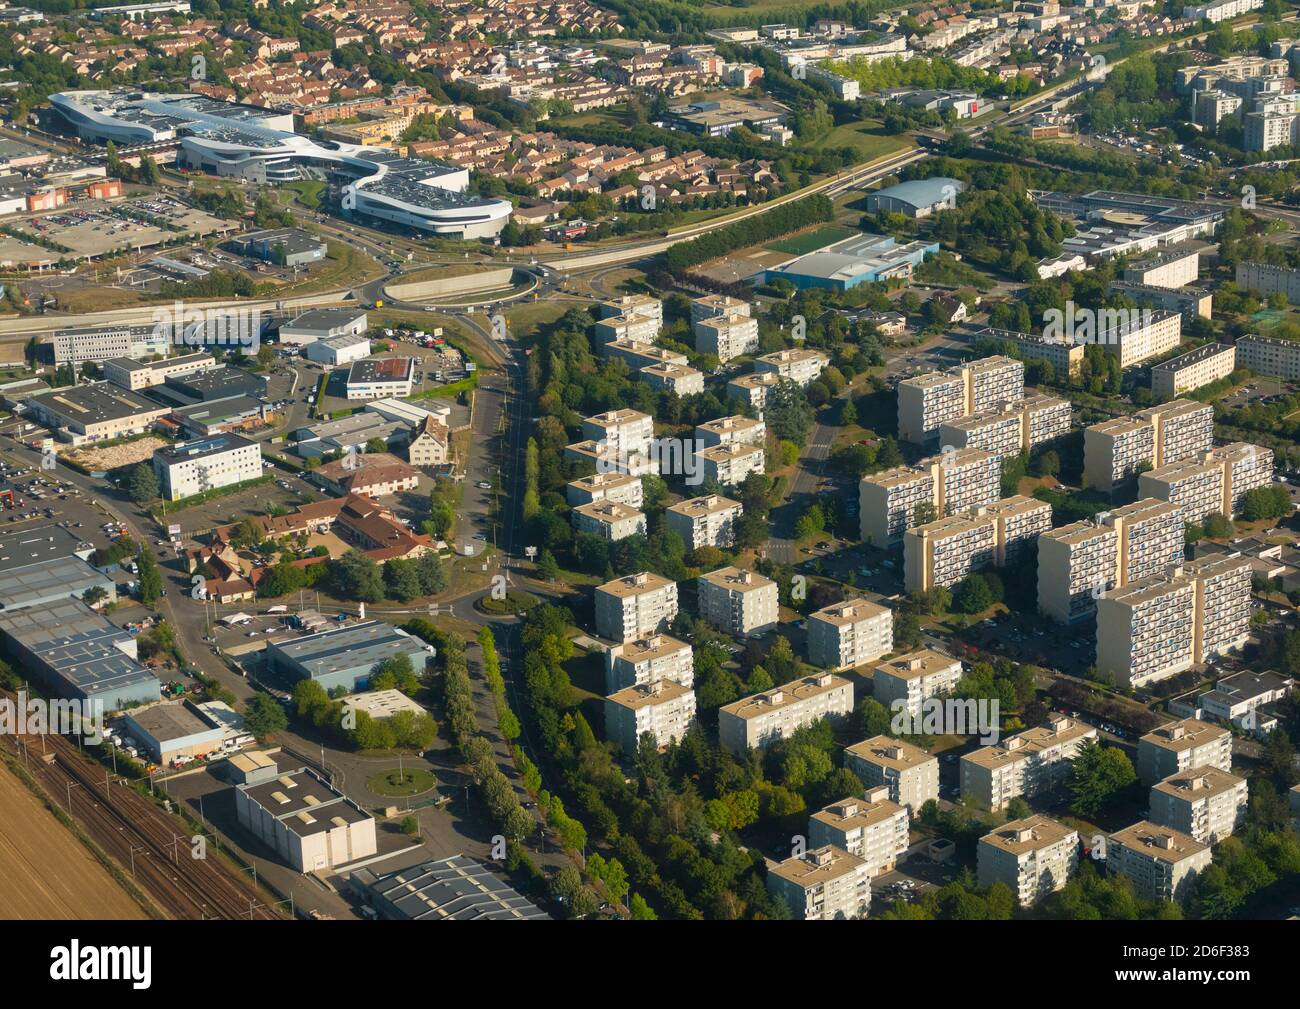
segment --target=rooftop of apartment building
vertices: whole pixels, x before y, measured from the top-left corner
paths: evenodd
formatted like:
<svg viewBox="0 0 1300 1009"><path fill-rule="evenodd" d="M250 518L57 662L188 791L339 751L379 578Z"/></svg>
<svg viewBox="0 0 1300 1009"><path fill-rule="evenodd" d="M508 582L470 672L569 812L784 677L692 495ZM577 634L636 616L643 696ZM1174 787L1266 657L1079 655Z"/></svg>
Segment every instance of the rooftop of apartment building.
<svg viewBox="0 0 1300 1009"><path fill-rule="evenodd" d="M1152 366L1152 371L1174 371L1212 358L1224 353L1234 351L1232 346L1219 343L1210 343L1199 347L1158 364Z"/></svg>
<svg viewBox="0 0 1300 1009"><path fill-rule="evenodd" d="M810 618L840 626L846 626L884 614L892 612L887 607L864 599L852 599L831 604L813 613Z"/></svg>
<svg viewBox="0 0 1300 1009"><path fill-rule="evenodd" d="M1191 580L1183 575L1181 568L1175 568L1167 573L1157 573L1133 580L1125 586L1112 589L1104 593L1102 598L1132 607L1136 607L1148 602L1164 598L1170 594L1185 591L1191 592Z"/></svg>
<svg viewBox="0 0 1300 1009"><path fill-rule="evenodd" d="M1040 533L1041 538L1048 539L1070 546L1077 546L1099 538L1116 536L1115 530L1110 527L1087 520L1083 520Z"/></svg>
<svg viewBox="0 0 1300 1009"><path fill-rule="evenodd" d="M607 490L627 485L633 483L639 483L641 478L633 475L615 472L598 472L593 474L575 479L571 483L587 490Z"/></svg>
<svg viewBox="0 0 1300 1009"><path fill-rule="evenodd" d="M922 648L872 665L873 673L879 671L900 679L909 680L931 675L951 668L958 660L953 657L934 650Z"/></svg>
<svg viewBox="0 0 1300 1009"><path fill-rule="evenodd" d="M623 408L594 415L584 419L584 423L589 423L606 427L626 424L644 420L652 420L650 415L628 408Z"/></svg>
<svg viewBox="0 0 1300 1009"><path fill-rule="evenodd" d="M621 503L603 500L575 506L574 512L583 516L605 522L617 522L632 519L638 516L643 517L643 513L637 509Z"/></svg>
<svg viewBox="0 0 1300 1009"><path fill-rule="evenodd" d="M665 634L656 634L645 638L615 646L611 651L626 660L635 663L650 661L680 652L683 649L689 649L691 645Z"/></svg>
<svg viewBox="0 0 1300 1009"><path fill-rule="evenodd" d="M746 592L758 590L776 584L772 580L760 574L732 566L728 566L700 576L700 580L730 591Z"/></svg>
<svg viewBox="0 0 1300 1009"><path fill-rule="evenodd" d="M1018 516L1037 513L1045 510L1050 513L1052 507L1049 503L1024 495L1018 494L1003 498L984 507L986 514L995 518L1006 519Z"/></svg>
<svg viewBox="0 0 1300 1009"><path fill-rule="evenodd" d="M1213 407L1209 404L1187 399L1177 399L1138 412L1135 416L1144 420L1150 420L1161 415L1166 423L1170 420L1205 412L1212 413Z"/></svg>
<svg viewBox="0 0 1300 1009"><path fill-rule="evenodd" d="M862 859L834 846L827 846L807 852L804 856L793 857L775 865L769 865L768 871L796 885L806 889L824 884L856 870L860 866L864 864Z"/></svg>
<svg viewBox="0 0 1300 1009"><path fill-rule="evenodd" d="M741 431L749 431L763 427L764 421L737 415L735 416L727 416L699 424L696 429L713 433L717 433Z"/></svg>
<svg viewBox="0 0 1300 1009"><path fill-rule="evenodd" d="M1153 786L1153 790L1181 799L1192 801L1214 797L1236 788L1246 780L1216 767L1207 765L1194 768L1172 775Z"/></svg>
<svg viewBox="0 0 1300 1009"><path fill-rule="evenodd" d="M1174 512L1179 513L1180 519L1182 510L1179 505L1156 498L1143 498L1128 504L1114 508L1109 513L1110 520L1121 519L1130 525L1135 522L1149 520L1156 517L1166 516Z"/></svg>
<svg viewBox="0 0 1300 1009"><path fill-rule="evenodd" d="M1052 747L1071 742L1095 731L1090 725L1056 714L1046 726L1035 727L1005 739L992 746L985 747L963 756L962 760L991 768L997 768Z"/></svg>
<svg viewBox="0 0 1300 1009"><path fill-rule="evenodd" d="M1045 816L1036 814L1022 819L1010 821L980 838L980 843L989 845L1014 855L1020 855L1052 846L1077 833L1074 829Z"/></svg>
<svg viewBox="0 0 1300 1009"><path fill-rule="evenodd" d="M620 597L632 596L664 588L676 584L671 580L652 572L641 572L612 580L598 587L597 591Z"/></svg>
<svg viewBox="0 0 1300 1009"><path fill-rule="evenodd" d="M1188 718L1161 726L1140 738L1140 742L1175 752L1199 747L1231 734L1225 728L1192 718Z"/></svg>
<svg viewBox="0 0 1300 1009"><path fill-rule="evenodd" d="M668 507L666 511L672 512L692 517L697 517L722 512L741 507L740 502L718 495L706 495L700 497L684 500Z"/></svg>
<svg viewBox="0 0 1300 1009"><path fill-rule="evenodd" d="M1244 571L1248 573L1254 569L1250 558L1235 553L1226 555L1214 554L1186 561L1183 566L1184 575L1201 579L1208 579Z"/></svg>
<svg viewBox="0 0 1300 1009"><path fill-rule="evenodd" d="M868 760L873 763L898 771L912 769L930 762L937 762L937 758L915 744L883 735L878 735L847 747L846 753Z"/></svg>
<svg viewBox="0 0 1300 1009"><path fill-rule="evenodd" d="M1141 821L1111 835L1110 841L1164 862L1173 864L1206 850L1208 846L1200 843L1182 832L1147 821Z"/></svg>
<svg viewBox="0 0 1300 1009"><path fill-rule="evenodd" d="M850 686L849 680L827 673L803 677L723 706L718 710L742 719L748 719L760 716L790 705L802 702L834 689Z"/></svg>
<svg viewBox="0 0 1300 1009"><path fill-rule="evenodd" d="M811 819L844 831L851 831L869 827L889 820L902 812L903 807L889 800L887 786L879 786L866 790L863 797L851 797L835 802L812 814Z"/></svg>
<svg viewBox="0 0 1300 1009"><path fill-rule="evenodd" d="M624 688L606 697L608 701L632 710L663 704L693 693L692 689L673 680L661 680L652 683L638 684Z"/></svg>

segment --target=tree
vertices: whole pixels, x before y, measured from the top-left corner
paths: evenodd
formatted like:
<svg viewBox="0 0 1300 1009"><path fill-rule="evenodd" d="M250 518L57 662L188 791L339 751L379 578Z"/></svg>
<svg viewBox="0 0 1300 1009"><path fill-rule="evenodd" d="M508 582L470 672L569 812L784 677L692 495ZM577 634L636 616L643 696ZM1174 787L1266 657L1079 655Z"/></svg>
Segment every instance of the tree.
<svg viewBox="0 0 1300 1009"><path fill-rule="evenodd" d="M99 585L95 585L87 589L83 594L82 599L88 606L95 607L109 597L106 589Z"/></svg>
<svg viewBox="0 0 1300 1009"><path fill-rule="evenodd" d="M133 468L127 480L127 491L130 498L135 504L145 504L159 497L161 492L159 482L151 465L143 462Z"/></svg>
<svg viewBox="0 0 1300 1009"><path fill-rule="evenodd" d="M162 575L152 551L146 546L142 545L137 559L139 578L139 594L141 601L147 605L151 605L163 595L163 582Z"/></svg>
<svg viewBox="0 0 1300 1009"><path fill-rule="evenodd" d="M379 567L374 560L357 550L353 549L331 564L331 575L337 592L343 597L374 603L382 601L384 597L384 581Z"/></svg>
<svg viewBox="0 0 1300 1009"><path fill-rule="evenodd" d="M419 557L414 564L421 595L433 595L443 591L447 585L447 576L442 560L434 551L430 550Z"/></svg>
<svg viewBox="0 0 1300 1009"><path fill-rule="evenodd" d="M992 606L994 602L988 583L981 574L976 573L968 576L964 579L959 587L955 597L955 604L960 612L968 614L975 614L980 613Z"/></svg>
<svg viewBox="0 0 1300 1009"><path fill-rule="evenodd" d="M282 706L267 692L258 692L251 697L246 704L243 716L245 727L259 739L264 740L287 727L287 717Z"/></svg>
<svg viewBox="0 0 1300 1009"><path fill-rule="evenodd" d="M537 563L538 574L547 581L554 582L560 578L560 567L553 553L549 550L542 550Z"/></svg>
<svg viewBox="0 0 1300 1009"><path fill-rule="evenodd" d="M1091 820L1124 790L1137 781L1137 775L1127 755L1117 747L1103 747L1090 739L1079 751L1071 767L1067 786L1071 799L1070 809L1075 815Z"/></svg>
<svg viewBox="0 0 1300 1009"><path fill-rule="evenodd" d="M795 383L783 378L768 390L764 408L764 416L767 426L779 440L789 441L801 446L814 421L814 411L802 389Z"/></svg>

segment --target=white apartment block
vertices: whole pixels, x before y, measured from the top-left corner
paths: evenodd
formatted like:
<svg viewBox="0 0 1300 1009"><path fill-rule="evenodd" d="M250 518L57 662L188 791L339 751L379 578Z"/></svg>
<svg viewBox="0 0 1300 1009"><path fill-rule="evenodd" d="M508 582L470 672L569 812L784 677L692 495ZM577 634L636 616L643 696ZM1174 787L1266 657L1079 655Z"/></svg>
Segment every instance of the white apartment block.
<svg viewBox="0 0 1300 1009"><path fill-rule="evenodd" d="M1107 492L1135 477L1143 463L1156 468L1189 459L1193 459L1211 448L1213 435L1213 407L1189 400L1176 400L1139 412L1133 416L1117 418L1085 428L1085 480L1090 488Z"/></svg>
<svg viewBox="0 0 1300 1009"><path fill-rule="evenodd" d="M1107 846L1107 864L1110 871L1122 873L1132 881L1135 895L1142 900L1183 902L1191 895L1196 876L1212 863L1212 851L1210 847L1179 831L1147 821L1142 821L1110 836Z"/></svg>
<svg viewBox="0 0 1300 1009"><path fill-rule="evenodd" d="M732 315L747 316L751 314L750 302L724 295L716 294L693 299L690 308L690 322L692 326L699 322L719 316L727 316Z"/></svg>
<svg viewBox="0 0 1300 1009"><path fill-rule="evenodd" d="M262 456L259 444L235 434L221 434L207 438L168 446L154 451L152 462L164 500L175 501L219 488L258 478L262 475Z"/></svg>
<svg viewBox="0 0 1300 1009"><path fill-rule="evenodd" d="M1168 288L1178 288L1195 282L1199 275L1199 252L1195 249L1171 248L1129 263L1125 268L1123 279L1128 282Z"/></svg>
<svg viewBox="0 0 1300 1009"><path fill-rule="evenodd" d="M919 445L939 437L942 424L1024 399L1024 367L1022 362L1002 356L991 356L942 372L931 372L899 381L897 388L899 437Z"/></svg>
<svg viewBox="0 0 1300 1009"><path fill-rule="evenodd" d="M727 396L741 399L752 407L757 417L762 418L768 390L780 380L780 376L774 372L757 372L730 379L727 385Z"/></svg>
<svg viewBox="0 0 1300 1009"><path fill-rule="evenodd" d="M1106 352L1118 358L1121 368L1128 368L1151 358L1161 356L1176 348L1181 341L1181 313L1163 310L1142 310L1134 325L1127 313L1110 328L1098 332L1096 341L1102 344Z"/></svg>
<svg viewBox="0 0 1300 1009"><path fill-rule="evenodd" d="M1236 347L1232 345L1210 343L1151 367L1151 387L1153 395L1159 398L1174 397L1203 387L1230 375L1236 367Z"/></svg>
<svg viewBox="0 0 1300 1009"><path fill-rule="evenodd" d="M758 320L746 314L719 315L693 323L696 352L703 354L712 354L724 363L736 357L755 353L759 347L759 331Z"/></svg>
<svg viewBox="0 0 1300 1009"><path fill-rule="evenodd" d="M907 590L925 592L935 587L955 584L970 574L991 567L1002 567L1016 563L1028 545L1036 540L1039 534L1051 528L1051 508L1048 503L1021 495L1015 495L963 514L951 516L907 530L904 536L904 573Z"/></svg>
<svg viewBox="0 0 1300 1009"><path fill-rule="evenodd" d="M604 352L607 357L625 362L631 372L638 373L641 369L652 366L675 365L685 367L690 363L685 355L649 344L626 339L619 339L604 345Z"/></svg>
<svg viewBox="0 0 1300 1009"><path fill-rule="evenodd" d="M1164 724L1138 740L1136 768L1141 782L1149 786L1173 775L1186 772L1196 767L1211 766L1224 771L1231 771L1232 735L1228 729L1192 718Z"/></svg>
<svg viewBox="0 0 1300 1009"><path fill-rule="evenodd" d="M1248 491L1272 484L1274 472L1274 455L1272 449L1245 442L1238 442L1208 450L1203 457L1207 463L1221 465L1224 470L1224 499L1220 510L1229 517L1237 516L1242 512Z"/></svg>
<svg viewBox="0 0 1300 1009"><path fill-rule="evenodd" d="M652 736L656 747L661 748L680 740L693 724L696 710L695 694L691 688L669 680L626 687L607 697L605 703L606 737L628 756L635 755L641 738L647 733Z"/></svg>
<svg viewBox="0 0 1300 1009"><path fill-rule="evenodd" d="M584 439L602 443L608 452L622 456L644 456L649 454L650 445L654 438L654 420L650 415L631 409L618 409L586 418L582 422L582 434Z"/></svg>
<svg viewBox="0 0 1300 1009"><path fill-rule="evenodd" d="M961 795L970 798L982 807L995 811L1003 808L1015 797L1031 797L1052 791L1068 778L1072 761L1087 741L1097 739L1097 729L1059 714L1053 714L1046 726L1032 728L961 757L960 764Z"/></svg>
<svg viewBox="0 0 1300 1009"><path fill-rule="evenodd" d="M826 672L804 677L763 692L746 697L719 708L719 741L732 753L742 753L748 749L765 749L779 740L787 738L800 728L825 719L837 720L849 716L853 709L853 687L849 680Z"/></svg>
<svg viewBox="0 0 1300 1009"><path fill-rule="evenodd" d="M1097 595L1119 584L1119 561L1118 534L1115 528L1102 524L1080 521L1041 534L1038 541L1038 607L1040 612L1061 623L1075 623L1094 614Z"/></svg>
<svg viewBox="0 0 1300 1009"><path fill-rule="evenodd" d="M589 464L599 473L619 473L638 477L657 472L657 460L651 455L628 455L617 452L603 442L594 440L585 440L565 446L564 457Z"/></svg>
<svg viewBox="0 0 1300 1009"><path fill-rule="evenodd" d="M845 751L845 766L854 773L869 787L880 785L887 786L891 800L907 808L912 816L916 816L925 802L939 799L939 764L938 759L912 743L880 735L849 746Z"/></svg>
<svg viewBox="0 0 1300 1009"><path fill-rule="evenodd" d="M725 567L698 577L697 592L699 616L718 629L736 636L763 632L775 625L779 618L779 594L776 582L754 572L734 567Z"/></svg>
<svg viewBox="0 0 1300 1009"><path fill-rule="evenodd" d="M726 416L697 425L694 433L696 442L706 448L731 444L763 446L766 440L766 427L762 420L740 416Z"/></svg>
<svg viewBox="0 0 1300 1009"><path fill-rule="evenodd" d="M1220 464L1183 461L1140 474L1138 480L1138 495L1143 498L1151 497L1179 505L1187 522L1202 523L1212 513L1223 513L1225 494L1224 484L1225 468Z"/></svg>
<svg viewBox="0 0 1300 1009"><path fill-rule="evenodd" d="M750 473L764 474L765 470L765 450L761 446L733 442L704 449L697 454L701 462L705 479L713 479L723 486L734 486L742 483Z"/></svg>
<svg viewBox="0 0 1300 1009"><path fill-rule="evenodd" d="M1118 587L1151 575L1163 573L1180 564L1184 556L1185 528L1184 515L1178 505L1147 497L1112 510L1104 516L1104 523L1117 531L1120 554Z"/></svg>
<svg viewBox="0 0 1300 1009"><path fill-rule="evenodd" d="M1040 394L1034 394L1015 402L940 424L939 443L946 447L982 449L1001 459L1033 448L1070 433L1072 411L1071 402Z"/></svg>
<svg viewBox="0 0 1300 1009"><path fill-rule="evenodd" d="M915 720L921 717L923 703L930 698L947 695L955 688L963 674L961 660L939 652L924 648L875 664L872 668L872 691L874 697L893 712L904 710Z"/></svg>
<svg viewBox="0 0 1300 1009"><path fill-rule="evenodd" d="M1182 16L1197 20L1205 19L1215 23L1236 18L1264 7L1264 0L1209 0L1209 2L1193 5L1183 5Z"/></svg>
<svg viewBox="0 0 1300 1009"><path fill-rule="evenodd" d="M1293 112L1259 110L1246 113L1243 117L1244 138L1243 145L1244 150L1252 152L1266 152L1276 147L1294 145L1300 138L1300 117Z"/></svg>
<svg viewBox="0 0 1300 1009"><path fill-rule="evenodd" d="M640 345L650 345L658 337L661 327L661 319L633 312L613 316L599 320L595 323L593 331L598 345L606 346L618 342Z"/></svg>
<svg viewBox="0 0 1300 1009"><path fill-rule="evenodd" d="M1292 303L1300 302L1300 269L1253 262L1243 262L1236 266L1236 283L1240 289L1258 292L1266 297L1275 293L1281 293ZM1253 336L1242 338L1250 340L1269 339ZM1255 370L1253 366L1243 361L1242 365Z"/></svg>
<svg viewBox="0 0 1300 1009"><path fill-rule="evenodd" d="M1009 887L1022 907L1030 907L1049 894L1064 887L1077 869L1080 838L1077 831L1045 816L1034 815L1026 818L1009 822L982 837L977 846L977 869L979 885L984 888L1000 882Z"/></svg>
<svg viewBox="0 0 1300 1009"><path fill-rule="evenodd" d="M808 843L811 848L834 846L862 859L867 863L869 875L873 877L892 870L905 853L909 845L909 814L905 808L890 799L888 786L881 785L866 790L861 798L847 798L831 804L811 816L808 825Z"/></svg>
<svg viewBox="0 0 1300 1009"><path fill-rule="evenodd" d="M704 373L685 365L668 363L651 365L641 368L638 376L657 390L671 392L679 396L695 395L704 393Z"/></svg>
<svg viewBox="0 0 1300 1009"><path fill-rule="evenodd" d="M804 388L815 380L830 363L829 357L824 352L808 349L788 349L757 357L754 362L755 371L760 373L767 372L789 380Z"/></svg>
<svg viewBox="0 0 1300 1009"><path fill-rule="evenodd" d="M654 319L661 326L663 321L663 304L661 300L648 295L627 295L600 303L597 310L598 317L604 319L633 313Z"/></svg>
<svg viewBox="0 0 1300 1009"><path fill-rule="evenodd" d="M617 472L598 472L569 482L566 486L567 503L572 507L606 501L638 509L643 505L643 485L641 477Z"/></svg>
<svg viewBox="0 0 1300 1009"><path fill-rule="evenodd" d="M1150 821L1181 832L1201 843L1213 846L1245 825L1248 802L1247 780L1213 766L1205 766L1172 775L1151 787L1149 799Z"/></svg>
<svg viewBox="0 0 1300 1009"><path fill-rule="evenodd" d="M859 484L859 516L862 539L881 546L899 542L908 528L923 524L919 516L930 509L936 518L968 511L994 503L1000 496L1001 470L998 457L981 449L960 448L920 461L915 467L903 466L864 476Z"/></svg>
<svg viewBox="0 0 1300 1009"><path fill-rule="evenodd" d="M806 626L809 663L837 671L853 668L875 660L893 650L893 610L863 599L852 599L829 605L809 615Z"/></svg>
<svg viewBox="0 0 1300 1009"><path fill-rule="evenodd" d="M667 628L678 612L678 591L676 582L651 572L643 572L615 579L595 589L595 619L597 633L604 638L624 643L653 635Z"/></svg>
<svg viewBox="0 0 1300 1009"><path fill-rule="evenodd" d="M1181 576L1155 574L1103 594L1097 601L1096 663L1099 671L1110 674L1120 686L1137 688L1179 673L1191 667L1195 660L1195 590L1191 580Z"/></svg>
<svg viewBox="0 0 1300 1009"><path fill-rule="evenodd" d="M865 860L829 845L791 858L778 864L768 864L767 886L770 893L785 904L797 920L849 920L867 917L870 905L870 870Z"/></svg>
<svg viewBox="0 0 1300 1009"><path fill-rule="evenodd" d="M689 551L706 546L725 548L734 545L736 527L743 514L743 507L740 502L717 495L708 495L681 501L665 509L665 522L667 529L678 534Z"/></svg>
<svg viewBox="0 0 1300 1009"><path fill-rule="evenodd" d="M600 501L576 507L572 511L575 530L579 533L594 535L613 543L629 537L646 534L646 518L643 512L628 506L608 501Z"/></svg>
<svg viewBox="0 0 1300 1009"><path fill-rule="evenodd" d="M1242 556L1209 556L1186 562L1183 573L1194 583L1194 661L1203 664L1241 648L1249 637L1253 570L1249 558Z"/></svg>
<svg viewBox="0 0 1300 1009"><path fill-rule="evenodd" d="M665 634L655 634L637 640L614 645L605 652L607 694L612 694L628 687L664 681L670 681L686 687L692 687L694 682L693 653L692 646Z"/></svg>
<svg viewBox="0 0 1300 1009"><path fill-rule="evenodd" d="M1300 379L1300 342L1273 337L1247 335L1239 338L1235 344L1238 366L1249 369L1255 373L1283 378L1290 381ZM1300 289L1300 270L1297 274L1296 285Z"/></svg>

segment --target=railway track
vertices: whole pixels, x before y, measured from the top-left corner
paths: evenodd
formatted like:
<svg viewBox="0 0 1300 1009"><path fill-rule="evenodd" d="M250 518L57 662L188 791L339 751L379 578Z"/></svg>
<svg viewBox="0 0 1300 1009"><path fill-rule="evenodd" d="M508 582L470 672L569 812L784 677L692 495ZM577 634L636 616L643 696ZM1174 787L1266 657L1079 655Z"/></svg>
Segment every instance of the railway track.
<svg viewBox="0 0 1300 1009"><path fill-rule="evenodd" d="M53 803L66 810L70 800L71 814L88 834L132 878L165 916L182 920L243 919L277 920L286 917L275 907L266 903L244 878L211 851L203 858L193 858L191 835L184 824L123 783L105 776L102 768L80 753L70 738L53 734L45 736L5 736L5 749L23 761L28 772L40 783Z"/></svg>

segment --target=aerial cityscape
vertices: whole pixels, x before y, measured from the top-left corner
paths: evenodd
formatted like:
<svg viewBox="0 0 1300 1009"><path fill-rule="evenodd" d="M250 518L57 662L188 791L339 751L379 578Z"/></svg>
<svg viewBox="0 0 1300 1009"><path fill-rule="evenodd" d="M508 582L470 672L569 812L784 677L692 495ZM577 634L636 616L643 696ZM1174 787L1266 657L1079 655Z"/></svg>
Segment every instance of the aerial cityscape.
<svg viewBox="0 0 1300 1009"><path fill-rule="evenodd" d="M0 7L0 901L0 919L60 922L246 920L883 920L1206 922L1300 921L1300 2L1277 0L850 0L353 0L33 0ZM54 980L110 977L75 945L52 952ZM1235 942L1231 928L1194 930L1195 942Z"/></svg>

